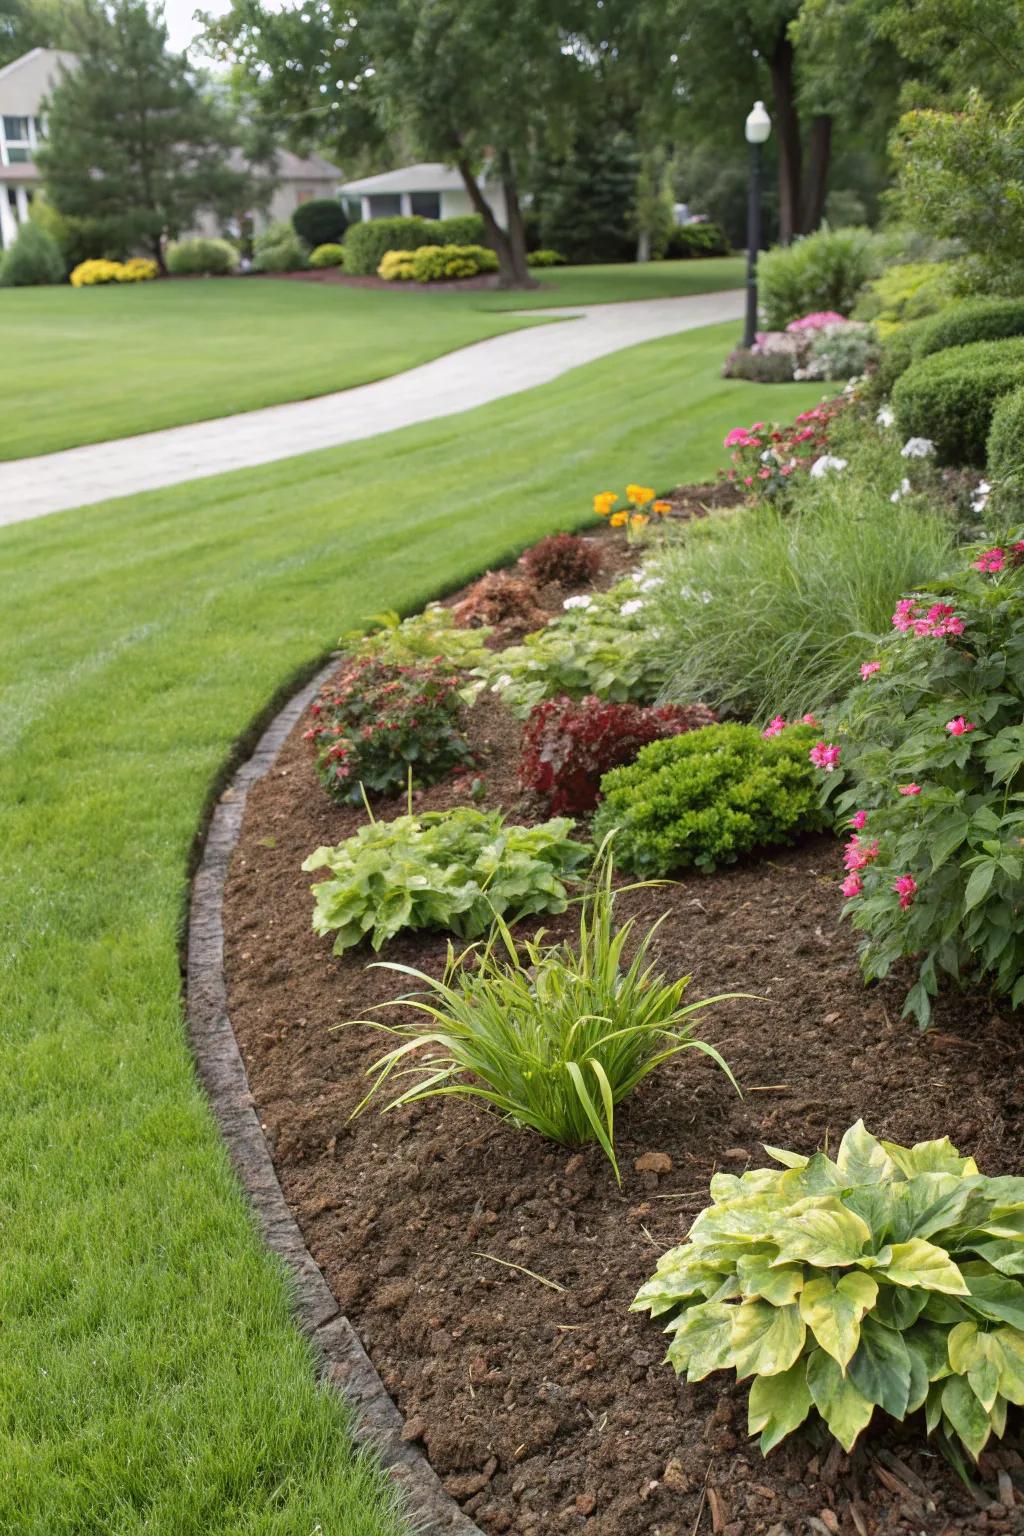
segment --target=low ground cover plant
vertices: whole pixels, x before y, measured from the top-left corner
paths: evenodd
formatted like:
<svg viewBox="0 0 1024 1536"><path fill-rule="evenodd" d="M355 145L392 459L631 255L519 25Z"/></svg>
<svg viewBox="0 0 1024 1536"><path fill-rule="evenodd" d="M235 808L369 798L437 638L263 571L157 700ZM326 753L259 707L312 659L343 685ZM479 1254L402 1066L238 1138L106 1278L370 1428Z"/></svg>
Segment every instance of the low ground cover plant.
<svg viewBox="0 0 1024 1536"><path fill-rule="evenodd" d="M634 940L635 919L616 929L610 858L600 858L591 886L580 902L577 943L545 944L543 931L520 943L499 916L485 945L449 957L442 979L402 966L388 966L419 982L424 990L389 1005L413 1008L428 1021L386 1025L378 1020L359 1020L385 1030L400 1042L369 1068L373 1085L360 1110L388 1085L396 1072L420 1075L384 1107L390 1109L442 1094L481 1099L512 1121L567 1147L598 1141L620 1181L614 1146L614 1109L625 1097L659 1065L687 1050L697 1050L711 1057L733 1082L728 1066L715 1048L693 1036L692 1017L721 998L683 1004L689 976L670 982L656 971L650 952L657 922Z"/></svg>
<svg viewBox="0 0 1024 1536"><path fill-rule="evenodd" d="M876 359L879 349L873 328L866 323L850 320L834 312L825 311L811 314L791 322L784 331L758 331L753 348L737 347L726 360L722 374L728 378L742 378L758 382L780 382L811 379L846 380L861 376Z"/></svg>
<svg viewBox="0 0 1024 1536"><path fill-rule="evenodd" d="M893 385L892 402L900 429L904 436L931 439L941 464L983 467L994 410L1001 397L1024 384L1024 336L996 341L980 341L950 348L914 360Z"/></svg>
<svg viewBox="0 0 1024 1536"><path fill-rule="evenodd" d="M815 726L800 723L782 732L762 733L755 726L731 723L711 725L644 746L632 765L615 769L600 780L601 802L594 816L593 833L598 840L614 833L615 863L638 876L664 876L691 865L708 872L751 851L791 843L802 833L823 828L831 821L818 801L817 778L808 755L821 733Z"/></svg>
<svg viewBox="0 0 1024 1536"><path fill-rule="evenodd" d="M440 659L413 665L393 665L369 656L355 660L338 681L325 686L310 709L313 722L305 737L313 746L317 776L331 797L343 802L359 804L365 790L384 795L398 793L409 783L431 785L458 768L469 768L474 760L462 728L461 676Z"/></svg>
<svg viewBox="0 0 1024 1536"><path fill-rule="evenodd" d="M448 811L403 816L388 822L373 820L336 847L320 847L302 863L303 871L329 870L329 877L314 886L313 930L320 936L334 935L334 954L368 940L375 952L403 929L447 930L468 941L486 932L497 915L507 915L510 921L531 914L564 912L569 900L568 888L590 857L588 846L572 839L573 821L559 817L533 827L506 824L501 813L461 807Z"/></svg>
<svg viewBox="0 0 1024 1536"><path fill-rule="evenodd" d="M309 264L313 269L340 268L344 266L345 255L344 248L341 244L331 243L323 243L312 249L309 258Z"/></svg>
<svg viewBox="0 0 1024 1536"><path fill-rule="evenodd" d="M341 644L363 657L373 657L392 665L413 665L441 659L452 669L468 669L485 661L489 654L486 643L492 631L486 627L467 628L457 624L453 610L433 602L421 611L403 619L393 611L374 616L373 622L377 627L366 635L357 630L342 637Z"/></svg>
<svg viewBox="0 0 1024 1536"><path fill-rule="evenodd" d="M546 537L525 551L520 560L529 577L539 585L554 583L566 587L587 585L595 581L604 566L600 548L593 540L567 533L559 533Z"/></svg>
<svg viewBox="0 0 1024 1536"><path fill-rule="evenodd" d="M200 237L170 243L166 253L166 265L171 275L226 275L235 271L239 263L239 253L235 246L225 239Z"/></svg>
<svg viewBox="0 0 1024 1536"><path fill-rule="evenodd" d="M875 1139L859 1120L843 1137L834 1160L820 1151L810 1157L765 1147L782 1168L713 1176L710 1205L693 1221L687 1242L665 1254L632 1306L668 1320L668 1361L688 1382L700 1381L715 1371L735 1369L738 1381L749 1380L748 1427L766 1454L815 1412L848 1453L879 1409L898 1421L923 1408L926 1427L958 1464L964 1449L975 1461L992 1436L1003 1436L1009 1404L1024 1404L1024 1284L1016 1277L1024 1272L1024 1178L984 1176L944 1138L907 1147Z"/></svg>
<svg viewBox="0 0 1024 1536"><path fill-rule="evenodd" d="M964 570L897 604L889 633L862 662L861 679L827 722L827 734L839 753L841 771L827 774L823 789L852 833L846 850L845 913L863 935L861 961L867 980L885 976L899 957L914 957L919 977L906 998L905 1010L926 1024L941 975L986 985L1018 1006L1024 999L1024 540L972 552Z"/></svg>
<svg viewBox="0 0 1024 1536"><path fill-rule="evenodd" d="M586 813L598 802L601 778L613 768L631 762L641 748L651 742L715 723L716 715L702 704L645 706L628 703L611 703L590 695L577 702L563 695L534 705L524 727L519 776L521 785L545 799L553 813Z"/></svg>
<svg viewBox="0 0 1024 1536"><path fill-rule="evenodd" d="M868 229L855 227L833 229L824 223L819 231L796 240L789 247L776 247L760 256L758 264L759 293L766 329L781 330L792 321L813 311L834 311L848 316L862 288L881 269L881 256L877 242Z"/></svg>

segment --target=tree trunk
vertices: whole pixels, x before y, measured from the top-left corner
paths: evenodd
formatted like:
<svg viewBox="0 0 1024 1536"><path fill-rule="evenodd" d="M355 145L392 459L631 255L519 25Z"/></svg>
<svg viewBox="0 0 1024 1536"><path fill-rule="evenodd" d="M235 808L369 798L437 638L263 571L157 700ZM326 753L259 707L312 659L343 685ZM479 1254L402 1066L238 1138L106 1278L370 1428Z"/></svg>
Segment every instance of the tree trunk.
<svg viewBox="0 0 1024 1536"><path fill-rule="evenodd" d="M825 114L812 117L809 134L809 162L803 191L802 204L801 232L806 234L814 231L820 223L824 212L830 159L833 119Z"/></svg>
<svg viewBox="0 0 1024 1536"><path fill-rule="evenodd" d="M636 257L636 262L639 263L649 262L651 258L651 239L649 231L645 230L640 230L637 240Z"/></svg>
<svg viewBox="0 0 1024 1536"><path fill-rule="evenodd" d="M499 266L499 287L504 288L531 288L537 286L526 263L525 234L515 177L508 157L502 156L502 185L505 195L509 230L504 230L498 222L467 160L461 156L457 161L457 166L475 211L483 218L486 239L497 254Z"/></svg>
<svg viewBox="0 0 1024 1536"><path fill-rule="evenodd" d="M769 61L773 92L774 115L778 141L779 216L779 240L782 245L788 245L803 228L801 187L802 153L800 126L795 97L794 51L785 29L780 32L773 54Z"/></svg>

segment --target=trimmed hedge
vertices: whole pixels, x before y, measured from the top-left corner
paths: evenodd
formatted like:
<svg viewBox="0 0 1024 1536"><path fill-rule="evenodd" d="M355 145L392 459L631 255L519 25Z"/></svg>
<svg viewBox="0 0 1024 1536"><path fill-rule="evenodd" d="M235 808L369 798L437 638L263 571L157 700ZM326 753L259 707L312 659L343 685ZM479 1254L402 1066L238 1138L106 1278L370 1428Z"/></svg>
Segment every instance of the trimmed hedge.
<svg viewBox="0 0 1024 1536"><path fill-rule="evenodd" d="M928 320L921 330L916 348L917 357L924 357L946 349L983 341L993 341L1024 335L1024 299L1016 298L1005 299L980 297L950 306Z"/></svg>
<svg viewBox="0 0 1024 1536"><path fill-rule="evenodd" d="M32 221L23 224L13 245L4 253L0 262L0 287L48 285L63 283L65 276L65 261L59 245L54 238Z"/></svg>
<svg viewBox="0 0 1024 1536"><path fill-rule="evenodd" d="M339 201L333 198L321 198L308 201L295 209L291 217L292 226L296 234L312 249L328 244L336 244L341 241L348 227L348 220Z"/></svg>
<svg viewBox="0 0 1024 1536"><path fill-rule="evenodd" d="M923 329L928 322L924 319L905 323L886 337L878 366L869 379L868 398L875 402L888 399L897 381L916 359L918 342Z"/></svg>
<svg viewBox="0 0 1024 1536"><path fill-rule="evenodd" d="M167 269L172 275L227 275L238 267L239 255L235 247L225 239L197 237L172 243L167 250L165 258Z"/></svg>
<svg viewBox="0 0 1024 1536"><path fill-rule="evenodd" d="M1017 518L1024 508L1024 386L1002 396L994 409L987 445L987 472L994 482L999 512Z"/></svg>
<svg viewBox="0 0 1024 1536"><path fill-rule="evenodd" d="M312 251L309 257L309 265L315 269L330 268L340 268L344 266L345 255L343 245L329 242L317 246Z"/></svg>
<svg viewBox="0 0 1024 1536"><path fill-rule="evenodd" d="M707 221L680 226L674 226L669 234L664 253L664 259L689 259L703 257L728 255L730 251L729 241L721 226L711 221Z"/></svg>
<svg viewBox="0 0 1024 1536"><path fill-rule="evenodd" d="M483 222L479 215L465 215L442 220L431 220L418 217L401 217L374 219L351 225L346 232L344 243L346 271L358 275L375 275L385 254L393 250L415 250L425 246L478 245L483 243Z"/></svg>
<svg viewBox="0 0 1024 1536"><path fill-rule="evenodd" d="M997 341L984 341L947 349L915 361L898 380L891 395L900 431L907 437L921 437L933 440L940 464L981 466L985 465L987 441L997 403L1004 396L1024 384L1024 337Z"/></svg>

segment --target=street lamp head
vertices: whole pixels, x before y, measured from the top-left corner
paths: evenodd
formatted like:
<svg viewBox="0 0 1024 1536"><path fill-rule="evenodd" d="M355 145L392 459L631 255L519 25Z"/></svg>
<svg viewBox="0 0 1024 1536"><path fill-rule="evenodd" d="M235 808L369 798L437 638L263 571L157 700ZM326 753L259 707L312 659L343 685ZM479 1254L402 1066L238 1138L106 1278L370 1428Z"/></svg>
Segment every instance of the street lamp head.
<svg viewBox="0 0 1024 1536"><path fill-rule="evenodd" d="M762 101L757 101L746 119L745 128L745 135L748 142L752 144L763 144L769 137L771 130L771 119Z"/></svg>

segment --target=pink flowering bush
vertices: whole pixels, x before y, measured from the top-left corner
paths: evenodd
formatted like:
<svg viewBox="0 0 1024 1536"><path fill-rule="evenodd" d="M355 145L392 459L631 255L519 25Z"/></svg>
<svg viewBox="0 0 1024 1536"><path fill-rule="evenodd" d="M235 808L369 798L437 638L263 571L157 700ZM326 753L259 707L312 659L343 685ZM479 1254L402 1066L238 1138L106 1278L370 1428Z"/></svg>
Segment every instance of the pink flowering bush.
<svg viewBox="0 0 1024 1536"><path fill-rule="evenodd" d="M838 325L846 324L846 317L835 311L825 310L810 313L792 321L785 328L787 333L794 333L817 332Z"/></svg>
<svg viewBox="0 0 1024 1536"><path fill-rule="evenodd" d="M774 499L787 493L793 477L809 470L814 461L827 451L831 425L847 403L841 396L799 415L791 425L785 427L758 422L749 427L734 427L724 438L724 446L732 450L732 467L728 472L728 480L740 482L758 500Z"/></svg>
<svg viewBox="0 0 1024 1536"><path fill-rule="evenodd" d="M899 958L914 957L918 973L903 1010L927 1025L941 977L986 985L1016 1006L1024 1002L1024 540L969 554L961 569L929 594L916 594L897 603L890 633L827 722L827 734L841 749L841 773L822 773L822 798L833 801L840 823L850 829L844 855L844 912L863 936L860 955L867 980L884 977Z"/></svg>

